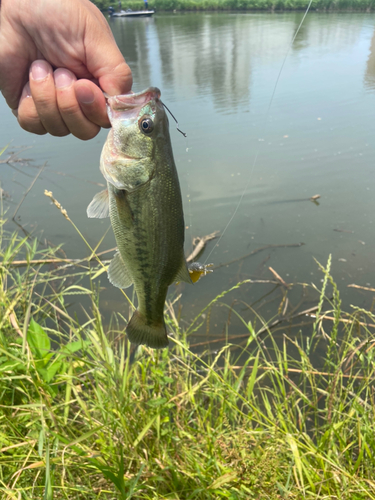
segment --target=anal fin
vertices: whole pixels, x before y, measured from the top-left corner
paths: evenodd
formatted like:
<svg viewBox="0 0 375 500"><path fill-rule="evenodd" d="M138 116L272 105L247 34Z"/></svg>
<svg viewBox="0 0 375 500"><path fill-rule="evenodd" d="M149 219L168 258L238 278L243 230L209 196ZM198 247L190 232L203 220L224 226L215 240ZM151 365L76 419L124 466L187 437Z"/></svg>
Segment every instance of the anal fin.
<svg viewBox="0 0 375 500"><path fill-rule="evenodd" d="M120 254L118 251L110 263L108 270L108 278L111 283L115 286L119 288L127 288L132 285L133 281Z"/></svg>
<svg viewBox="0 0 375 500"><path fill-rule="evenodd" d="M87 216L90 218L105 218L109 216L109 203L108 188L96 194L93 199L88 206L87 211Z"/></svg>

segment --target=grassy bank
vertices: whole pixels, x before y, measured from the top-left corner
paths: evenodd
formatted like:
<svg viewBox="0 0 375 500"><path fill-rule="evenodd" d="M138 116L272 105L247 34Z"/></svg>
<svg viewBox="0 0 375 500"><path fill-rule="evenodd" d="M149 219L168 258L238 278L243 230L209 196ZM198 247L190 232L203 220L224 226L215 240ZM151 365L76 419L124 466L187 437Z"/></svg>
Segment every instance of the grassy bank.
<svg viewBox="0 0 375 500"><path fill-rule="evenodd" d="M168 305L167 326L173 333L170 349L159 352L143 348L132 352L124 334L126 319L117 313L108 326L104 326L100 312L98 280L103 271L102 263L87 259L80 262L61 261L59 249L45 248L34 239L6 232L1 218L0 229L0 494L2 499L195 499L375 499L375 358L374 315L358 309L351 315L344 315L340 308L339 292L330 275L330 264L321 269L323 280L316 321L309 332L292 337L285 334L276 339L267 328L254 330L252 323L243 323L248 335L246 343L241 348L227 344L217 352L208 351L197 356L189 347L189 338L179 326L175 311L179 304ZM68 304L78 295L88 297L92 304L85 312L85 320L78 320ZM215 314L215 304L231 300L232 290L215 298L204 310ZM187 330L193 331L203 321L200 314ZM321 354L318 368L311 362L318 348ZM83 286L82 277L90 277L90 286Z"/></svg>
<svg viewBox="0 0 375 500"><path fill-rule="evenodd" d="M306 10L307 6L309 2L305 0L149 0L149 7L158 11L265 11L273 11ZM373 11L375 4L374 0L313 0L310 9L312 11L356 11L360 12L367 11ZM122 0L122 9L142 10L144 6L143 0ZM118 2L94 2L105 12L111 4L116 10L118 7Z"/></svg>

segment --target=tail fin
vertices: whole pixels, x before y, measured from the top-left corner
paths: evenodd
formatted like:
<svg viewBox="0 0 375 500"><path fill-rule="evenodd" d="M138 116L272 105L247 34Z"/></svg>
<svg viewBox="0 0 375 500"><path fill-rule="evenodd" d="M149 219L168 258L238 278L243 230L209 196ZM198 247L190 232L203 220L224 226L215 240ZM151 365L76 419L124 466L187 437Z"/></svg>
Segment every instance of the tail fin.
<svg viewBox="0 0 375 500"><path fill-rule="evenodd" d="M126 332L130 342L137 344L144 344L152 348L160 349L168 346L169 343L165 326L164 321L160 324L156 325L147 325L144 316L137 309L133 315L126 328Z"/></svg>

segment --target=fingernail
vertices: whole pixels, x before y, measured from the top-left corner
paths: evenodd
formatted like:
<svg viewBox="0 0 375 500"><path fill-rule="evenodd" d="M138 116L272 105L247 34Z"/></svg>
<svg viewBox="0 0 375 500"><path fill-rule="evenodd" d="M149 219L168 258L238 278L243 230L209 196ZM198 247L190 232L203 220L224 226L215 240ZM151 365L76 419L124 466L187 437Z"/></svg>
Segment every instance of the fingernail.
<svg viewBox="0 0 375 500"><path fill-rule="evenodd" d="M37 60L32 63L31 68L31 75L33 80L36 81L40 81L45 79L50 73L50 66L46 61L42 60Z"/></svg>
<svg viewBox="0 0 375 500"><path fill-rule="evenodd" d="M75 75L67 69L60 68L54 71L54 79L56 88L61 89L66 88L71 86L74 81L76 81Z"/></svg>
<svg viewBox="0 0 375 500"><path fill-rule="evenodd" d="M81 104L91 104L94 102L95 96L93 92L90 88L82 86L80 86L74 91L76 92L76 96L78 100Z"/></svg>

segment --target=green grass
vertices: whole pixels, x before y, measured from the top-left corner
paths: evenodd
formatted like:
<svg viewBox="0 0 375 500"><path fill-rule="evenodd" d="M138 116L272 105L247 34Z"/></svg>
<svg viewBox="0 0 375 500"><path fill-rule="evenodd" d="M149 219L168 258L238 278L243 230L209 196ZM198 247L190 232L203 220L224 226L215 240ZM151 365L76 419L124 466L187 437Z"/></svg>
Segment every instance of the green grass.
<svg viewBox="0 0 375 500"><path fill-rule="evenodd" d="M277 11L300 10L306 10L308 4L308 0L149 0L149 8L159 11L248 11ZM375 5L374 0L313 0L310 10L329 11L372 11ZM143 0L122 0L122 9L144 10L144 4ZM114 2L96 1L96 5L105 11L111 3L116 10L118 7L118 3Z"/></svg>
<svg viewBox="0 0 375 500"><path fill-rule="evenodd" d="M330 274L330 262L321 268L324 281L316 320L309 332L291 337L285 334L276 338L270 332L258 333L251 323L242 322L248 333L247 343L240 348L227 344L216 353L195 354L189 347L189 338L179 325L173 307L168 307L167 326L174 334L170 350L156 351L142 347L132 354L124 332L126 319L116 314L105 328L100 312L98 278L103 270L102 264L85 261L70 267L60 263L51 268L31 261L58 258L58 249L43 249L36 240L5 232L3 217L0 221L0 493L1 499L101 499L318 499L375 500L375 338L370 326L375 320L370 312L356 310L343 321L339 292ZM69 308L72 294L82 294L92 301L85 319L79 321ZM216 303L226 301L227 295L222 293L207 307L214 315ZM320 370L311 362L317 347L322 351ZM23 267L16 267L15 261L27 260ZM84 286L82 279L90 276L90 286ZM201 324L199 316L190 331Z"/></svg>

